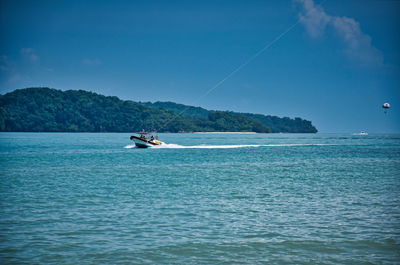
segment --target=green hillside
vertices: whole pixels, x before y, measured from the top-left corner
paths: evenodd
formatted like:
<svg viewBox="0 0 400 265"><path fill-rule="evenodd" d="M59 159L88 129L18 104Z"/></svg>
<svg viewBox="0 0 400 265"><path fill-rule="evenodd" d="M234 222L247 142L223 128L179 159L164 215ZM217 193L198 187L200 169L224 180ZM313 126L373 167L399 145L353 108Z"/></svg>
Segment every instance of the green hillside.
<svg viewBox="0 0 400 265"><path fill-rule="evenodd" d="M28 88L16 90L0 97L0 131L37 132L132 132L144 130L149 131L169 132L218 131L239 131L270 132L269 128L258 121L238 113L218 111L207 112L207 116L202 118L177 115L172 111L130 101L125 101L115 97L109 97L86 91L78 90L63 91L49 88Z"/></svg>
<svg viewBox="0 0 400 265"><path fill-rule="evenodd" d="M271 130L271 132L276 133L282 132L285 133L316 133L317 129L314 127L310 121L299 118L292 119L287 117L282 118L275 116L258 114L246 113L239 113L229 112L235 114L240 114L252 119L260 122ZM148 102L144 103L141 103L147 106L168 110L186 117L199 118L205 118L209 117L209 114L214 112L200 107L194 107L176 103L170 102L156 102L154 103Z"/></svg>

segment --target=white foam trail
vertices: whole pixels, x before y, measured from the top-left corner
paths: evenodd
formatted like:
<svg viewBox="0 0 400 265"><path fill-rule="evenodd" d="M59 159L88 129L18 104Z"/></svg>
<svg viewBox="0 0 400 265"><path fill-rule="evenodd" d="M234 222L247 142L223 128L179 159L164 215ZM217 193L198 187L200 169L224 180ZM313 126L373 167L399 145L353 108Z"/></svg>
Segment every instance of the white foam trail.
<svg viewBox="0 0 400 265"><path fill-rule="evenodd" d="M175 144L168 144L164 143L161 145L151 147L151 149L161 149L165 148L174 149L230 149L235 148L256 147L282 147L301 146L331 146L336 144L278 144L256 145L202 145L186 146ZM123 148L129 149L137 147L133 144L134 145L127 145Z"/></svg>
<svg viewBox="0 0 400 265"><path fill-rule="evenodd" d="M280 147L299 146L319 146L332 145L330 144L278 144L258 145L202 145L188 146L184 146L176 144L165 144L164 142L164 144L157 146L152 147L152 149L164 148L181 149L227 149L234 148L255 147Z"/></svg>
<svg viewBox="0 0 400 265"><path fill-rule="evenodd" d="M176 144L162 144L162 145L151 147L154 148L166 148L185 149L221 149L232 148L251 147L258 147L261 145L204 145L188 146L184 146Z"/></svg>

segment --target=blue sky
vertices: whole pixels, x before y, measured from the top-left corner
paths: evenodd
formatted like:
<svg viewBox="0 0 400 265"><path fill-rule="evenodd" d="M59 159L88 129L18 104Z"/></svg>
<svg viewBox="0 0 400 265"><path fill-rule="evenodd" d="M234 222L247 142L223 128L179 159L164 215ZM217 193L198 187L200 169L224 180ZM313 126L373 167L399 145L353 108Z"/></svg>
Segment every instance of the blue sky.
<svg viewBox="0 0 400 265"><path fill-rule="evenodd" d="M339 1L313 1L307 0L267 1L43 1L0 0L0 93L4 94L15 89L36 86L44 86L62 89L83 89L136 101L170 101L212 109L259 113L309 119L322 132L400 132L400 1L371 0ZM286 30L300 22L275 43L205 97L205 93ZM386 116L381 107L384 102L389 102L392 106Z"/></svg>

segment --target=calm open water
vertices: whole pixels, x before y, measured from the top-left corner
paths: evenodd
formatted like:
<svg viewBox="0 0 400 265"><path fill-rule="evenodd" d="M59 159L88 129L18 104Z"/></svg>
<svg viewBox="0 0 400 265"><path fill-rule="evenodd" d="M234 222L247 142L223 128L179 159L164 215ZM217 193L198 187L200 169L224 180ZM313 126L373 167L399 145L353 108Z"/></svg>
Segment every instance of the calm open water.
<svg viewBox="0 0 400 265"><path fill-rule="evenodd" d="M128 134L98 133L0 133L0 263L59 264L369 264L400 264L400 135L378 135L360 136L329 134L304 135L300 134L160 134L162 140L170 144L164 148L143 149L131 148Z"/></svg>

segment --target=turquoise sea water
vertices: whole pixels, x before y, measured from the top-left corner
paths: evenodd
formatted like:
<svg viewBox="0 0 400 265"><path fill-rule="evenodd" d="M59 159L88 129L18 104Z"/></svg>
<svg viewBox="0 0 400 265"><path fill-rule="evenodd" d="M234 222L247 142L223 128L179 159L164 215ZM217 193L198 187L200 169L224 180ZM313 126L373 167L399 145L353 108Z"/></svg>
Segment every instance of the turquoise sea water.
<svg viewBox="0 0 400 265"><path fill-rule="evenodd" d="M164 148L144 149L130 148L129 134L51 133L0 133L0 264L61 264L400 264L400 135L377 135L359 136L331 134L302 135L298 134L160 134L162 140L170 144Z"/></svg>

